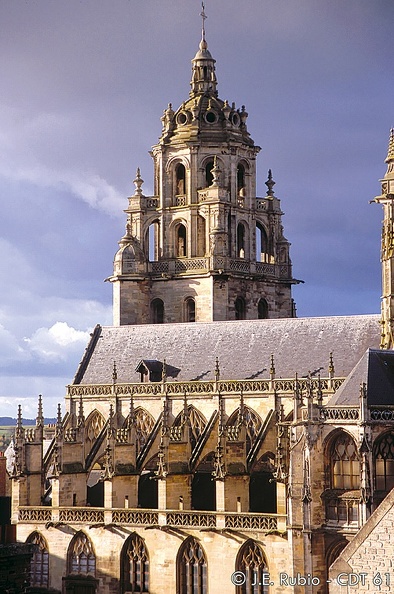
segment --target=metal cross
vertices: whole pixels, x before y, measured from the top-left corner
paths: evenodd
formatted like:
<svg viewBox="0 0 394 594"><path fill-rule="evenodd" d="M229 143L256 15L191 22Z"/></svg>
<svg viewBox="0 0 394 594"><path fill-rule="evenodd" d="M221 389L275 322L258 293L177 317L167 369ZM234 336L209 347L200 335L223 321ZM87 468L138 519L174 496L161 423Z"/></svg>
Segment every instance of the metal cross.
<svg viewBox="0 0 394 594"><path fill-rule="evenodd" d="M200 14L200 15L202 18L202 27L203 39L205 39L205 21L207 18L206 14L205 13L205 6L203 1L202 3L202 11Z"/></svg>

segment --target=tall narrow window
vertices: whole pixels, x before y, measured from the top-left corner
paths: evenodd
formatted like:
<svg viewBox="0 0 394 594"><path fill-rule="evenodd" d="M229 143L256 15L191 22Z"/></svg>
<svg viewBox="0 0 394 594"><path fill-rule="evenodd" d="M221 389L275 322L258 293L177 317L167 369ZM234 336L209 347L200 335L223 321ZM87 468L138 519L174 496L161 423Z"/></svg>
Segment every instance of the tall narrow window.
<svg viewBox="0 0 394 594"><path fill-rule="evenodd" d="M48 546L44 537L39 532L34 532L27 538L27 543L36 545L30 563L30 586L43 587L47 588L49 583L49 557Z"/></svg>
<svg viewBox="0 0 394 594"><path fill-rule="evenodd" d="M186 257L187 253L187 239L186 228L183 224L179 224L176 228L176 257Z"/></svg>
<svg viewBox="0 0 394 594"><path fill-rule="evenodd" d="M374 449L375 470L376 486L376 490L388 492L394 487L394 433L387 433L375 444Z"/></svg>
<svg viewBox="0 0 394 594"><path fill-rule="evenodd" d="M360 467L355 443L351 436L343 432L333 442L331 453L332 475L332 488L348 490L357 489L360 487Z"/></svg>
<svg viewBox="0 0 394 594"><path fill-rule="evenodd" d="M236 586L236 594L268 594L268 585L265 585L267 580L265 579L263 574L268 573L268 569L262 549L257 543L252 540L247 540L238 553L236 565L236 570L242 572L245 577L245 581L242 585Z"/></svg>
<svg viewBox="0 0 394 594"><path fill-rule="evenodd" d="M212 170L214 165L213 160L207 163L205 168L206 186L206 187L210 187L211 186L213 181L213 177Z"/></svg>
<svg viewBox="0 0 394 594"><path fill-rule="evenodd" d="M75 535L70 544L68 554L68 572L71 574L94 575L96 570L96 558L91 541L85 533L81 531Z"/></svg>
<svg viewBox="0 0 394 594"><path fill-rule="evenodd" d="M146 254L150 262L159 260L160 230L160 225L159 221L153 221L148 228L146 239Z"/></svg>
<svg viewBox="0 0 394 594"><path fill-rule="evenodd" d="M239 223L237 227L237 257L240 258L245 258L245 228L243 224Z"/></svg>
<svg viewBox="0 0 394 594"><path fill-rule="evenodd" d="M183 544L179 551L177 561L177 593L182 594L207 594L207 565L205 553L197 540L190 536Z"/></svg>
<svg viewBox="0 0 394 594"><path fill-rule="evenodd" d="M151 323L156 324L160 324L164 323L164 304L162 300L160 299L154 299L151 303Z"/></svg>
<svg viewBox="0 0 394 594"><path fill-rule="evenodd" d="M240 196L244 196L245 194L245 169L243 165L239 163L237 170L237 195Z"/></svg>
<svg viewBox="0 0 394 594"><path fill-rule="evenodd" d="M261 298L258 303L258 319L264 319L268 318L268 305L267 301L263 298Z"/></svg>
<svg viewBox="0 0 394 594"><path fill-rule="evenodd" d="M269 262L268 251L268 242L267 235L263 226L259 223L256 224L256 262Z"/></svg>
<svg viewBox="0 0 394 594"><path fill-rule="evenodd" d="M242 297L238 297L235 301L235 319L238 320L244 320L246 316L246 308L245 301Z"/></svg>
<svg viewBox="0 0 394 594"><path fill-rule="evenodd" d="M206 256L206 219L198 214L197 219L197 256Z"/></svg>
<svg viewBox="0 0 394 594"><path fill-rule="evenodd" d="M126 541L123 547L121 555L121 593L149 593L149 559L148 552L143 539L138 534L133 533Z"/></svg>
<svg viewBox="0 0 394 594"><path fill-rule="evenodd" d="M185 304L185 321L188 322L195 322L196 320L196 307L195 300L191 297L186 299Z"/></svg>
<svg viewBox="0 0 394 594"><path fill-rule="evenodd" d="M185 191L186 185L186 172L185 168L183 164L178 164L176 167L176 195L179 196L185 195L186 189Z"/></svg>

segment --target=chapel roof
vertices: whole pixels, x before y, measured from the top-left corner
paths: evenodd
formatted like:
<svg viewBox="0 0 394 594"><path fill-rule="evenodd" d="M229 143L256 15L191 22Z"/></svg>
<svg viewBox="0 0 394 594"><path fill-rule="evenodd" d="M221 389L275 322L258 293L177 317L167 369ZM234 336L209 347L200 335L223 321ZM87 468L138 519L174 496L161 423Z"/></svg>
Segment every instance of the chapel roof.
<svg viewBox="0 0 394 594"><path fill-rule="evenodd" d="M200 323L141 325L130 325L105 327L97 326L74 378L74 383L91 384L111 383L114 360L117 368L117 382L130 383L141 381L136 369L141 360L165 361L168 365L179 369L176 381L207 380L214 379L216 356L219 361L221 379L261 379L269 377L270 359L273 353L277 377L292 378L297 372L300 377L310 374L328 376L329 353L332 351L336 377L347 377L369 347L378 349L380 337L380 317L376 315L309 318L291 318Z"/></svg>

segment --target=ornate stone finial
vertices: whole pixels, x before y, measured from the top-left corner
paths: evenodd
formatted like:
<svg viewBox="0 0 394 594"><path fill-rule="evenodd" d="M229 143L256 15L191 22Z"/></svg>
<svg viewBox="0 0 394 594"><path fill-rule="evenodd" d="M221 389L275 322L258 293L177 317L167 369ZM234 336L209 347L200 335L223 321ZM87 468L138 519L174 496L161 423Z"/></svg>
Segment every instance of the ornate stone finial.
<svg viewBox="0 0 394 594"><path fill-rule="evenodd" d="M215 380L217 383L220 379L220 372L219 361L218 357L216 357L215 370Z"/></svg>
<svg viewBox="0 0 394 594"><path fill-rule="evenodd" d="M318 379L317 396L317 402L319 406L321 406L323 401L323 394L321 382L321 376L319 371L318 375Z"/></svg>
<svg viewBox="0 0 394 594"><path fill-rule="evenodd" d="M166 359L163 360L162 371L162 381L164 384L167 380L167 370Z"/></svg>
<svg viewBox="0 0 394 594"><path fill-rule="evenodd" d="M394 159L394 128L391 128L390 133L387 158L385 162L387 163L392 160Z"/></svg>
<svg viewBox="0 0 394 594"><path fill-rule="evenodd" d="M268 178L265 184L267 187L267 196L271 196L270 197L274 196L274 193L273 188L276 182L274 181L272 177L272 172L270 168L268 171Z"/></svg>
<svg viewBox="0 0 394 594"><path fill-rule="evenodd" d="M56 437L60 437L62 433L62 420L61 405L62 404L58 403L57 414L57 420L56 424L55 435Z"/></svg>
<svg viewBox="0 0 394 594"><path fill-rule="evenodd" d="M113 384L116 384L117 380L117 371L116 362L114 359L113 364L112 380Z"/></svg>
<svg viewBox="0 0 394 594"><path fill-rule="evenodd" d="M223 481L226 475L224 462L223 455L223 448L219 441L218 443L215 452L214 466L214 470L212 472L212 476L214 480L218 480Z"/></svg>
<svg viewBox="0 0 394 594"><path fill-rule="evenodd" d="M112 434L114 423L114 414L113 405L114 404L110 403L109 415L108 424L108 433L111 434Z"/></svg>
<svg viewBox="0 0 394 594"><path fill-rule="evenodd" d="M330 378L334 376L335 371L333 359L333 354L334 353L330 352L329 357L329 363L328 370L329 376Z"/></svg>
<svg viewBox="0 0 394 594"><path fill-rule="evenodd" d="M85 421L83 405L83 400L82 395L81 393L79 400L79 407L77 421L77 426L78 428L82 428L84 425Z"/></svg>
<svg viewBox="0 0 394 594"><path fill-rule="evenodd" d="M38 398L38 413L36 419L36 426L39 427L43 427L44 425L43 407L42 404L42 395L40 394Z"/></svg>
<svg viewBox="0 0 394 594"><path fill-rule="evenodd" d="M52 477L57 477L60 475L61 471L61 467L59 457L59 450L58 445L56 440L55 442L53 452L53 462L52 473Z"/></svg>
<svg viewBox="0 0 394 594"><path fill-rule="evenodd" d="M140 169L138 166L136 173L136 177L133 181L136 187L134 195L137 196L142 196L142 188L141 190L142 185L144 182L140 174Z"/></svg>
<svg viewBox="0 0 394 594"><path fill-rule="evenodd" d="M20 438L23 437L22 415L22 409L21 405L18 405L17 422L16 426L15 435L16 438Z"/></svg>
<svg viewBox="0 0 394 594"><path fill-rule="evenodd" d="M274 356L275 355L271 354L270 367L270 378L272 381L275 377L276 370L275 369Z"/></svg>
<svg viewBox="0 0 394 594"><path fill-rule="evenodd" d="M158 453L158 458L157 469L154 474L156 479L165 479L168 473L165 458L165 448L163 443L161 442L159 446Z"/></svg>

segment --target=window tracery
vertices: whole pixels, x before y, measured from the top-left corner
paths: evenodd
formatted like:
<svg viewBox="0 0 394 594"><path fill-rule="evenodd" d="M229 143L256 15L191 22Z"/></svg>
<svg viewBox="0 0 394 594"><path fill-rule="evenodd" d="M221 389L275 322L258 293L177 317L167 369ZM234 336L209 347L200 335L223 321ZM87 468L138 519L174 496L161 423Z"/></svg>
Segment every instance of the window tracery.
<svg viewBox="0 0 394 594"><path fill-rule="evenodd" d="M260 431L262 423L261 419L257 413L252 409L246 405L244 405L243 410L243 421L245 425L246 431L246 451L248 452L251 448L255 441ZM241 419L240 418L240 411L236 409L232 414L228 420L227 425L228 427L237 425Z"/></svg>
<svg viewBox="0 0 394 594"><path fill-rule="evenodd" d="M130 592L135 593L149 593L149 555L144 540L138 534L134 533L127 540L123 548L121 560L122 593Z"/></svg>
<svg viewBox="0 0 394 594"><path fill-rule="evenodd" d="M182 545L178 554L177 567L178 586L176 591L180 594L207 594L207 563L205 554L199 542L195 538L190 537Z"/></svg>
<svg viewBox="0 0 394 594"><path fill-rule="evenodd" d="M268 572L268 568L261 548L257 543L252 540L248 540L241 548L238 554L236 566L236 570L242 572L245 577L245 583L236 587L237 594L267 594L269 590L265 582L263 574Z"/></svg>
<svg viewBox="0 0 394 594"><path fill-rule="evenodd" d="M136 436L136 440L137 456L147 441L149 436L153 429L155 423L154 419L151 414L143 408L139 407L134 411L135 419Z"/></svg>
<svg viewBox="0 0 394 594"><path fill-rule="evenodd" d="M78 532L72 540L69 547L68 560L68 571L72 574L95 575L96 565L96 558L91 541L86 534L82 532Z"/></svg>
<svg viewBox="0 0 394 594"><path fill-rule="evenodd" d="M387 492L394 487L394 433L385 433L376 443L374 447L374 457L375 471L376 489Z"/></svg>
<svg viewBox="0 0 394 594"><path fill-rule="evenodd" d="M86 439L88 443L91 447L96 440L100 434L104 426L105 422L103 415L98 411L94 410L89 416L86 422Z"/></svg>
<svg viewBox="0 0 394 594"><path fill-rule="evenodd" d="M331 450L332 486L333 489L341 489L345 490L358 489L360 486L360 466L355 442L351 436L341 431L339 436L333 441Z"/></svg>
<svg viewBox="0 0 394 594"><path fill-rule="evenodd" d="M49 583L49 555L48 546L44 537L39 532L33 532L27 539L27 543L36 545L33 555L30 562L30 585L38 587L48 587Z"/></svg>
<svg viewBox="0 0 394 594"><path fill-rule="evenodd" d="M189 405L187 408L188 418L190 426L191 434L190 438L191 444L191 449L193 450L200 436L204 430L207 423L205 418L202 413L198 410L192 405ZM184 415L183 410L176 418L174 422L173 426L177 427L181 426L184 421Z"/></svg>

